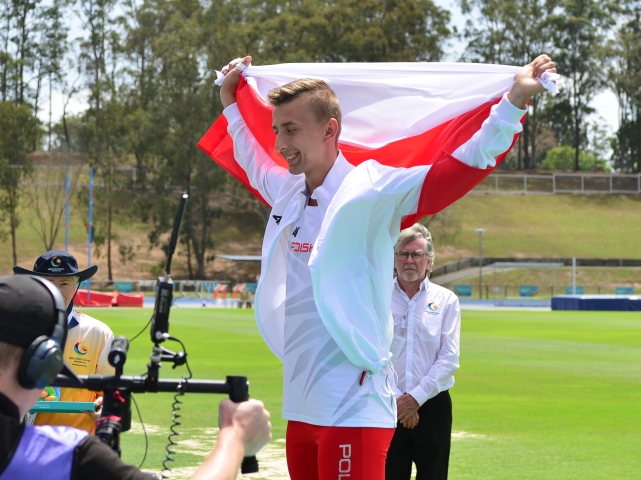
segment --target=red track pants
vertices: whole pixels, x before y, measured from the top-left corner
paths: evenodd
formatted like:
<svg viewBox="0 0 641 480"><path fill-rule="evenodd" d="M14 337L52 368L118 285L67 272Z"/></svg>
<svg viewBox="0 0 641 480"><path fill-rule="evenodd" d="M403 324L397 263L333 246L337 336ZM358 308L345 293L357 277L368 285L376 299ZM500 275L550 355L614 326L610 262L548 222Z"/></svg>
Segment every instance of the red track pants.
<svg viewBox="0 0 641 480"><path fill-rule="evenodd" d="M289 473L292 480L385 480L385 463L388 449L394 433L394 428L342 427L333 427L317 426L289 420L286 435L286 454Z"/></svg>

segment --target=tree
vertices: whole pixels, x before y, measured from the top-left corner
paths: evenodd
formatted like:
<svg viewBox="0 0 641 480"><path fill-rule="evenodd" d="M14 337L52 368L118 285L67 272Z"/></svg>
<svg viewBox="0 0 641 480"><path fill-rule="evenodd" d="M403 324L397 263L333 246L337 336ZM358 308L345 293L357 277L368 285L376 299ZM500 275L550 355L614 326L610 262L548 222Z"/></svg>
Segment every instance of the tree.
<svg viewBox="0 0 641 480"><path fill-rule="evenodd" d="M10 44L13 18L13 11L10 0L0 0L0 90L0 101L5 101L8 99L11 77L15 65L13 57L10 52Z"/></svg>
<svg viewBox="0 0 641 480"><path fill-rule="evenodd" d="M430 0L339 0L331 2L310 1L298 2L274 2L271 6L273 10L265 9L257 26L261 40L255 53L257 60L262 63L297 62L305 61L322 62L345 62L422 61L438 61L443 55L443 46L452 33L448 26L450 15L448 11L437 6Z"/></svg>
<svg viewBox="0 0 641 480"><path fill-rule="evenodd" d="M211 89L211 76L201 68L200 59L204 59L203 39L205 34L202 6L196 2L185 1L172 3L162 39L158 46L159 60L162 67L159 77L159 95L162 107L158 113L159 123L164 126L165 138L161 145L160 153L164 161L164 171L160 178L168 174L172 185L178 186L190 195L185 214L183 241L186 248L187 265L190 278L205 278L205 265L212 259L210 253L213 247L211 222L220 215L220 210L212 205L213 194L222 189L227 180L227 174L199 151L196 145L202 134L209 127L211 120L211 108L216 90Z"/></svg>
<svg viewBox="0 0 641 480"><path fill-rule="evenodd" d="M574 148L568 145L564 145L550 149L540 167L545 170L573 170L575 159L575 152ZM610 171L604 159L599 158L592 154L585 152L580 152L580 169L587 171Z"/></svg>
<svg viewBox="0 0 641 480"><path fill-rule="evenodd" d="M63 61L69 49L67 38L69 28L64 22L63 17L66 12L66 0L54 0L50 7L42 9L40 16L39 38L36 48L36 77L37 85L34 97L34 109L37 116L42 80L46 77L48 85L49 110L48 133L48 150L52 150L52 116L53 90L54 84L61 85L65 84L63 69Z"/></svg>
<svg viewBox="0 0 641 480"><path fill-rule="evenodd" d="M181 243L185 249L189 278L204 278L206 265L211 259L213 244L211 223L220 215L220 209L213 204L213 196L224 189L227 182L227 174L198 150L196 144L219 110L209 70L202 68L207 57L205 47L209 35L216 37L217 33L204 27L203 5L193 0L170 0L129 6L131 14L126 25L126 52L128 60L127 74L136 88L128 89L126 97L127 121L134 128L130 129L129 147L135 156L141 180L153 186L153 196L140 192L136 201L145 220L150 219L153 225L149 237L151 245L160 245L164 234L170 230L179 197L178 192L185 191L190 195L181 230Z"/></svg>
<svg viewBox="0 0 641 480"><path fill-rule="evenodd" d="M36 24L33 20L39 2L30 0L12 0L12 14L14 21L14 32L11 38L15 46L16 73L15 71L16 80L14 87L14 98L19 103L25 103L25 97L27 86L27 82L25 77L26 71L31 65L34 59L34 49L35 45L33 35L33 30L37 29Z"/></svg>
<svg viewBox="0 0 641 480"><path fill-rule="evenodd" d="M604 32L614 21L601 2L593 0L561 0L560 11L551 17L550 21L553 26L556 49L554 56L558 69L567 79L560 93L558 103L569 114L572 136L572 145L575 151L574 169L578 171L580 167L580 153L582 149L582 132L585 127L585 118L594 111L589 105L595 95L603 89L605 80L603 67L605 55Z"/></svg>
<svg viewBox="0 0 641 480"><path fill-rule="evenodd" d="M42 133L37 119L33 114L31 108L26 105L16 105L11 102L0 102L0 209L3 213L3 218L7 220L9 224L14 264L18 264L16 234L20 220L18 212L18 208L21 192L20 181L29 173L30 165L27 155L31 147L40 137Z"/></svg>
<svg viewBox="0 0 641 480"><path fill-rule="evenodd" d="M618 27L616 37L609 42L607 54L610 60L607 77L607 83L617 96L619 104L619 120L620 126L613 144L613 161L615 168L623 172L640 173L641 169L641 20L641 0L625 0L621 5L618 16Z"/></svg>
<svg viewBox="0 0 641 480"><path fill-rule="evenodd" d="M521 66L529 63L540 54L550 52L552 48L552 27L550 19L558 3L557 0L459 0L463 12L475 20L468 20L464 35L468 43L463 59L467 61L503 64ZM541 125L539 113L544 96L536 96L531 99L522 133L516 146L517 168L531 169L536 167L536 163L540 156L537 139L541 131Z"/></svg>
<svg viewBox="0 0 641 480"><path fill-rule="evenodd" d="M117 168L123 164L126 151L126 132L124 118L124 107L119 96L121 92L119 81L120 77L119 60L121 49L117 20L113 13L117 0L80 0L77 14L89 36L81 42L80 66L85 78L85 85L89 90L89 108L84 112L81 132L83 152L87 154L91 165L95 168L104 186L96 191L96 209L105 209L96 217L105 223L105 227L99 230L105 234L108 279L113 279L112 264L112 243L115 238L113 230L114 204L117 192L122 186ZM96 236L97 245L102 237Z"/></svg>
<svg viewBox="0 0 641 480"><path fill-rule="evenodd" d="M62 162L56 161L56 165L48 164L40 167L38 171L44 170L44 174L32 179L31 185L26 189L30 206L36 214L36 219L30 219L31 226L41 239L45 251L53 250L61 226L66 204L66 182L68 178L70 194L74 191L81 171L79 167L74 169L63 157Z"/></svg>

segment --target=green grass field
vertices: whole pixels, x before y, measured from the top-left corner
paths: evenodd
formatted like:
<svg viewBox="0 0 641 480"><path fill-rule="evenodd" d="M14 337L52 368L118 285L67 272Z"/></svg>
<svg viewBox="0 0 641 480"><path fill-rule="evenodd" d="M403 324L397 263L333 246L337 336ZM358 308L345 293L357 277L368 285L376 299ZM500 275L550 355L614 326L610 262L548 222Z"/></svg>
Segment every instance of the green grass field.
<svg viewBox="0 0 641 480"><path fill-rule="evenodd" d="M450 464L451 479L638 479L641 469L641 313L467 311L463 311L461 369L456 375L456 385L452 390L454 409L454 435ZM252 311L208 309L173 309L170 332L185 343L194 377L201 379L221 379L230 374L246 375L250 378L252 396L263 400L272 414L274 439L284 438L285 424L281 417L281 366L264 344L255 326ZM212 446L219 396L188 394L184 399L176 461L171 466L186 476L190 467L199 464ZM150 435L150 448L145 467L159 471L171 422L172 396L168 394L144 394L136 397ZM152 311L146 309L96 309L88 312L109 324L116 334L131 336L141 329ZM144 373L152 346L146 332L132 344L124 373L131 375ZM144 452L144 439L134 411L133 429L122 437L123 459L138 465ZM287 478L274 464L282 463L282 442L275 441L269 452L264 454L261 478ZM160 377L177 377L183 373L165 366Z"/></svg>

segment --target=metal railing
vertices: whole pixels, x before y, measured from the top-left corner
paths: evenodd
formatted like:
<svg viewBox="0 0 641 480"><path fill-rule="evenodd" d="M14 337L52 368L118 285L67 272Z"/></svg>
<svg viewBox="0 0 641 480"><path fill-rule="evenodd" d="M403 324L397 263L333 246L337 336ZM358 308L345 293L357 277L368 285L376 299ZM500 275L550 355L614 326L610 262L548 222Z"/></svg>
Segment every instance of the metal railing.
<svg viewBox="0 0 641 480"><path fill-rule="evenodd" d="M115 281L101 280L91 280L89 284L92 290L103 291L112 291L117 290L125 284L129 284L127 290L134 292L146 292L154 294L156 286L156 280L119 280ZM211 296L216 286L222 283L228 284L231 282L225 281L185 280L174 280L174 291L178 294L194 293L197 296ZM86 288L88 282L83 282L80 288Z"/></svg>
<svg viewBox="0 0 641 480"><path fill-rule="evenodd" d="M486 178L470 193L477 194L565 194L569 193L590 194L641 194L641 174L599 174L577 173L553 173L548 175L538 174L501 174L493 173Z"/></svg>
<svg viewBox="0 0 641 480"><path fill-rule="evenodd" d="M571 294L571 285L559 284L554 285L548 284L536 284L528 285L487 283L483 285L481 290L482 294L480 299L485 300L512 299L551 299L553 296ZM460 300L479 300L479 284L473 284L457 283L446 287L454 292L458 295ZM584 295L621 295L616 288L622 288L611 285L587 285L585 286L577 286L577 293ZM523 287L537 287L536 290L528 289L531 293L529 294L524 294ZM467 291L463 294L456 291L462 287L467 287Z"/></svg>
<svg viewBox="0 0 641 480"><path fill-rule="evenodd" d="M605 173L601 174L585 173L518 174L510 174L492 173L472 190L471 194L565 194L569 193L592 194L641 194L641 174L629 174ZM89 166L60 166L38 165L33 167L35 172L31 185L40 187L51 186L64 186L64 173L76 171L79 186L88 185ZM135 183L137 179L137 167L116 167L116 174ZM96 187L102 186L101 180L97 178Z"/></svg>
<svg viewBox="0 0 641 480"><path fill-rule="evenodd" d="M576 267L641 267L641 259L600 258L576 258ZM566 267L572 267L572 258L558 258L554 257L550 258L526 258L504 257L483 257L482 261L483 267L500 262L510 262L527 264L530 263L547 263L560 262ZM433 270L430 278L434 278L462 270L472 268L478 268L479 264L479 257L471 257L451 262L437 267Z"/></svg>

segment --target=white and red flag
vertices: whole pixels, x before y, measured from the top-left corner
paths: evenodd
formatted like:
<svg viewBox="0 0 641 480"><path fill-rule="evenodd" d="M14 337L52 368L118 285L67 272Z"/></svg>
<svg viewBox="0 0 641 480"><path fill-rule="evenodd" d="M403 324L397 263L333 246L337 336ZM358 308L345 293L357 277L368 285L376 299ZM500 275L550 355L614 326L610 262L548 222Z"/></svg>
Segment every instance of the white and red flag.
<svg viewBox="0 0 641 480"><path fill-rule="evenodd" d="M511 88L518 67L482 64L448 63L317 63L312 64L285 64L249 67L244 70L237 93L238 107L249 129L262 147L277 164L287 168L286 160L274 150L275 136L272 130L272 107L266 100L269 90L299 78L319 78L325 80L335 92L340 102L343 116L339 147L349 162L355 165L372 158L384 165L402 167L432 165L423 189L431 193L420 199L417 213L403 220L403 228L425 216L436 213L463 196L487 176L493 169L476 169L456 160L450 155L477 131L488 117L492 106ZM197 145L263 201L262 197L250 186L246 174L234 159L232 140L227 131L227 120L222 114ZM497 165L504 159L506 152L497 158Z"/></svg>

